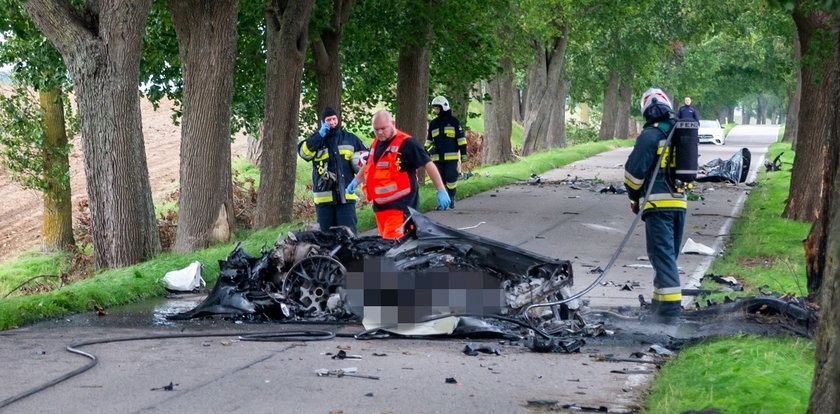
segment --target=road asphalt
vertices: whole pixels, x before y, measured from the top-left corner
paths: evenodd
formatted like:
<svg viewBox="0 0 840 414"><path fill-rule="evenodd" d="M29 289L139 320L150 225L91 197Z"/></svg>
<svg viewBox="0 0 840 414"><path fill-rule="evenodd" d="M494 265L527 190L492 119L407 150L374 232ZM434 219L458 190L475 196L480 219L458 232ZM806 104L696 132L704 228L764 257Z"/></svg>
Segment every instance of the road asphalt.
<svg viewBox="0 0 840 414"><path fill-rule="evenodd" d="M416 339L357 340L345 336L322 341L256 342L239 340L239 333L299 330L326 330L349 334L361 331L360 326L243 324L221 319L172 323L164 320L161 315L183 305L160 299L153 305L110 310L106 317L83 314L0 332L0 401L17 395L87 364L90 360L64 351L68 345L95 340L119 340L80 348L96 357L99 363L88 371L0 409L4 413L196 412L271 413L498 413L545 412L545 404L557 402L553 409L578 412L574 407L603 407L611 413L637 410L657 366L651 363L610 361L609 356L627 359L635 352L645 352L650 359L650 344L644 340L589 339L578 354L536 353L508 341L455 339L422 340ZM433 220L542 254L572 261L576 292L592 283L612 257L633 220L626 196L601 189L622 186L623 164L631 150L625 147L541 174L540 185L519 182L458 201L455 210L427 213ZM652 270L646 267L643 223L638 226L603 281L584 297L589 309L639 308L639 294L649 300L652 293ZM685 237L721 253L733 219L738 215L751 186L719 183L696 185L704 200L690 202ZM732 130L724 146L701 145L701 164L716 158L727 159L744 146L752 151L752 183L755 171L761 167L766 147L776 139L776 126L739 126ZM632 321L622 326L607 326L618 332L649 334L644 338L677 338L688 333L685 328ZM680 255L683 287L695 286L715 256ZM468 356L461 352L466 344L475 342L499 348L501 355ZM360 374L379 378L318 376L315 371L353 368ZM128 340L124 338L163 335L196 335L213 333L222 336ZM342 349L361 360L337 360L330 357Z"/></svg>

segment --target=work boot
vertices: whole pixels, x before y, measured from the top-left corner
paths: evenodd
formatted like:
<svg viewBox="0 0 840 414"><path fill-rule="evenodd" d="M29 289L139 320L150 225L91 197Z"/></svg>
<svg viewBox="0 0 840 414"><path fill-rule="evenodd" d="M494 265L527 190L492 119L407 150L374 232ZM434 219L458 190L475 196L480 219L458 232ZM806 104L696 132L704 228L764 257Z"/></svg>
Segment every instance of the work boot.
<svg viewBox="0 0 840 414"><path fill-rule="evenodd" d="M455 207L455 202L453 198L451 201L451 203L449 207L450 209L454 209Z"/></svg>

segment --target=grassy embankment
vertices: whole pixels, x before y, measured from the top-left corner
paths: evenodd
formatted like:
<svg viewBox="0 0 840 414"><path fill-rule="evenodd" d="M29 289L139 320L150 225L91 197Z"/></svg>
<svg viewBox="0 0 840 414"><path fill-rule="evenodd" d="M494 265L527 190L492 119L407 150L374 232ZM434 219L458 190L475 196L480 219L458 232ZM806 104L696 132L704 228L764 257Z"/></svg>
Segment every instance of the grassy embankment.
<svg viewBox="0 0 840 414"><path fill-rule="evenodd" d="M770 338L751 336L738 336L724 339L713 339L684 350L658 373L647 400L645 413L675 413L712 407L721 409L721 413L806 413L813 375L815 346L811 340L792 337ZM751 191L741 216L734 224L731 231L732 236L725 255L715 260L708 272L720 275L736 277L743 283L748 294L757 294L759 290L806 295L803 243L811 224L782 219L781 215L788 193L793 155L789 143L772 145L766 158L771 159L783 151L783 171L759 174L757 185ZM713 289L720 287L707 285L703 287ZM720 301L723 295L717 295L716 300Z"/></svg>
<svg viewBox="0 0 840 414"><path fill-rule="evenodd" d="M91 311L94 305L106 307L164 295L165 291L160 279L167 271L184 267L196 260L204 265L203 276L211 286L215 281L219 270L218 261L225 258L236 244L231 242L188 254L163 253L146 262L125 268L106 270L97 273L91 277L48 292L22 296L18 290L5 299L0 299L0 331L44 319L78 312ZM520 158L517 162L479 168L474 171L474 177L459 184L458 198L463 198L529 177L531 173L539 173L621 146L633 145L631 140L615 140L587 143L548 151ZM5 295L28 278L42 274L55 275L66 271L70 266L68 256L46 255L35 252L27 252L15 259L0 264L0 295ZM235 235L249 254L258 255L261 248L271 249L279 234L285 235L287 231L301 229L301 222L253 232L239 232ZM297 171L297 197L310 197L304 186L310 181L311 166L299 161ZM364 231L375 227L374 217L368 205L358 210L358 230ZM424 186L421 190L420 202L421 212L434 208L436 200L432 186ZM250 178L258 180L258 170L238 160L234 167L239 171L240 179ZM522 128L515 128L514 146L521 146ZM470 121L469 125L481 132L481 121Z"/></svg>

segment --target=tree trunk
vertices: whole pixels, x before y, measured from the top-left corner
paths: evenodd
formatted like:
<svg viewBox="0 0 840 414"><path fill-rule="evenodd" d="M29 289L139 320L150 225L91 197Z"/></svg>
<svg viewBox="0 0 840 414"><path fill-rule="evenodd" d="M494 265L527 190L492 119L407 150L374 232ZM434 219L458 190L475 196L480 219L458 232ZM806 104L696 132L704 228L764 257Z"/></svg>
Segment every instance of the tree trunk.
<svg viewBox="0 0 840 414"><path fill-rule="evenodd" d="M567 96L569 91L570 85L565 73L565 68L563 68L563 72L557 93L555 97L550 119L550 123L549 132L547 136L547 148L561 148L565 147L565 128L566 130L565 114L566 110L565 105Z"/></svg>
<svg viewBox="0 0 840 414"><path fill-rule="evenodd" d="M265 98L265 133L263 139L263 149L264 153L255 218L255 229L273 227L291 220L294 200L296 161L302 71L306 52L308 23L315 0L274 0L266 10L267 59Z"/></svg>
<svg viewBox="0 0 840 414"><path fill-rule="evenodd" d="M726 123L734 122L734 118L735 108L734 106L729 106L731 107L727 107Z"/></svg>
<svg viewBox="0 0 840 414"><path fill-rule="evenodd" d="M506 162L513 159L511 138L512 132L513 112L508 110L514 101L512 64L510 59L501 59L502 72L487 83L487 93L492 99L485 101L484 122L484 135L482 160L483 164L497 164Z"/></svg>
<svg viewBox="0 0 840 414"><path fill-rule="evenodd" d="M312 53L318 88L317 97L317 113L319 117L325 107L330 107L335 109L341 120L341 94L342 88L341 67L339 50L344 24L349 18L352 7L352 0L333 0L333 12L330 23L331 27L323 29L317 36L313 38L310 46Z"/></svg>
<svg viewBox="0 0 840 414"><path fill-rule="evenodd" d="M629 131L630 113L632 97L633 73L631 68L628 67L625 71L624 77L621 81L616 106L616 114L615 137L621 139L627 139L629 136Z"/></svg>
<svg viewBox="0 0 840 414"><path fill-rule="evenodd" d="M91 220L95 264L100 268L129 266L160 252L160 243L155 221L142 131L138 90L140 51L151 0L118 0L96 3L98 7L78 10L68 3L48 0L30 0L21 4L27 13L61 54L73 80L80 120Z"/></svg>
<svg viewBox="0 0 840 414"><path fill-rule="evenodd" d="M58 88L39 91L39 100L42 113L43 125L45 133L42 151L45 175L46 187L43 193L43 216L41 250L51 252L65 250L70 246L75 245L72 224L71 188L69 182L69 161L66 149L68 143L64 113L64 99L63 92Z"/></svg>
<svg viewBox="0 0 840 414"><path fill-rule="evenodd" d="M413 32L411 40L400 47L398 58L398 65L396 99L396 124L398 128L416 139L421 143L425 143L428 123L427 117L429 106L428 97L430 77L430 60L431 56L428 46L431 42L433 32L428 10L431 10L431 2L427 0L423 2L428 11L414 14L414 22L410 26Z"/></svg>
<svg viewBox="0 0 840 414"><path fill-rule="evenodd" d="M599 131L599 140L606 140L613 139L616 135L615 130L618 108L619 82L619 74L617 70L611 70L604 90L603 109L602 120Z"/></svg>
<svg viewBox="0 0 840 414"><path fill-rule="evenodd" d="M788 103L787 114L785 118L785 130L783 136L782 142L791 143L793 151L796 151L796 134L798 127L798 117L799 113L801 96L802 80L800 65L801 59L801 50L798 33L794 31L793 53L795 74L795 86L789 91L788 98Z"/></svg>
<svg viewBox="0 0 840 414"><path fill-rule="evenodd" d="M230 128L233 73L236 49L236 27L239 5L239 0L168 0L179 44L179 53L184 81L180 157L180 201L178 223L174 251L188 252L207 247L213 242L229 242L233 229L233 211L231 169ZM219 214L222 208L226 214Z"/></svg>
<svg viewBox="0 0 840 414"><path fill-rule="evenodd" d="M745 125L749 125L751 121L751 110L752 109L747 106L743 106L742 109L742 123Z"/></svg>
<svg viewBox="0 0 840 414"><path fill-rule="evenodd" d="M262 140L250 134L246 136L247 144L246 159L253 164L259 168L261 164L262 152Z"/></svg>
<svg viewBox="0 0 840 414"><path fill-rule="evenodd" d="M513 121L522 124L523 120L524 106L524 90L515 87L513 95L512 110L512 117Z"/></svg>
<svg viewBox="0 0 840 414"><path fill-rule="evenodd" d="M836 79L837 73L832 67L832 56L811 56L810 59L819 58L817 65L802 68L802 96L808 96L809 111L800 111L797 135L797 148L791 178L789 195L783 217L794 220L811 221L818 219L822 210L821 200L828 189L816 183L826 183L825 177L834 177L830 159L834 154L834 144L828 137L832 136L833 115L827 110L818 110L814 108L833 108L836 104L836 97L829 88ZM806 15L797 7L793 14L799 35L801 51L811 50L810 43L819 31L831 32L832 27L827 13L817 10L811 11Z"/></svg>
<svg viewBox="0 0 840 414"><path fill-rule="evenodd" d="M836 208L840 195L840 168L837 169L840 145L840 107L836 105L814 107L827 115L832 120L826 140L831 143L827 159L831 158L834 169L824 182L828 185L825 189L824 213L813 227L821 226L825 242L811 239L810 234L807 242L812 242L821 249L815 260L811 257L806 257L806 262L810 269L812 263L818 267L816 275L808 275L809 290L812 283L820 282L818 298L821 311L817 329L816 344L815 369L808 413L834 413L840 403L840 349L836 340L840 334L840 313L835 309L840 300L840 209ZM840 14L835 12L833 25L834 49L833 64L829 61L831 83L822 85L826 89L829 96L837 97L840 93L840 29Z"/></svg>
<svg viewBox="0 0 840 414"><path fill-rule="evenodd" d="M767 104L766 97L762 94L758 94L756 97L756 123L759 125L765 124L767 115Z"/></svg>
<svg viewBox="0 0 840 414"><path fill-rule="evenodd" d="M557 121L552 118L564 112L565 98L560 96L564 92L562 84L564 80L564 54L567 43L568 25L564 25L561 29L561 35L552 39L551 45L547 48L534 42L532 46L536 54L536 58L529 70L528 79L528 94L526 104L526 112L524 118L524 130L522 154L527 155L547 148L563 140L563 120Z"/></svg>

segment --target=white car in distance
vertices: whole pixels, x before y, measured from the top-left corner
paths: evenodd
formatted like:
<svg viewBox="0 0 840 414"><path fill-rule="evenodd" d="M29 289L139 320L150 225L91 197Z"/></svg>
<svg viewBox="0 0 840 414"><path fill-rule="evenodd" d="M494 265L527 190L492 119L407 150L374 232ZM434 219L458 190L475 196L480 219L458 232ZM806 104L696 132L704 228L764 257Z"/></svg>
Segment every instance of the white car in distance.
<svg viewBox="0 0 840 414"><path fill-rule="evenodd" d="M725 143L724 131L718 120L700 120L698 132L699 143L712 143L716 145L724 145Z"/></svg>

